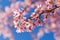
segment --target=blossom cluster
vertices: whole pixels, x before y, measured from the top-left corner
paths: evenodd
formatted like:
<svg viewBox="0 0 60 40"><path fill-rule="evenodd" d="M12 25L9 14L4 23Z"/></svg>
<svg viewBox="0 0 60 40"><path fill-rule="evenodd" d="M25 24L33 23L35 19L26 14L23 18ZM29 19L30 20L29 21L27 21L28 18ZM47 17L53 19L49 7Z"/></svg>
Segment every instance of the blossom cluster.
<svg viewBox="0 0 60 40"><path fill-rule="evenodd" d="M59 5L55 3L57 0L54 1L54 0L46 0L46 1L44 0L43 1L41 0L42 1L36 2L34 3L34 1L33 0L32 1L30 1L30 4L28 5L28 4L26 4L23 2L23 4L21 3L19 6L22 6L22 8L19 9L15 9L13 12L14 14L13 15L14 16L14 21L13 22L16 28L17 28L17 32L24 32L24 31L28 31L31 32L31 30L33 30L36 26L45 25L45 26L51 26L52 31L55 28L55 25L56 23L55 23L55 20L56 20L55 16L57 17L56 15L58 15L58 14L60 15L60 14L55 11L55 10L59 10L60 7ZM34 12L31 13L30 17L28 18L25 15L29 14L30 10L31 10L31 8L36 8L34 9ZM59 1L58 1L59 2ZM22 5L21 4L22 4ZM57 14L56 13L57 13Z"/></svg>

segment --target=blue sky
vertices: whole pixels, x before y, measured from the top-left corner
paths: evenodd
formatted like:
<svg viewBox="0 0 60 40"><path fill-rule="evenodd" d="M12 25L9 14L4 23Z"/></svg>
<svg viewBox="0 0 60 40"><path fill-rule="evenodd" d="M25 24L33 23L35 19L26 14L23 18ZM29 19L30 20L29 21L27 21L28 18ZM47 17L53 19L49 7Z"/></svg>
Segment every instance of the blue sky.
<svg viewBox="0 0 60 40"><path fill-rule="evenodd" d="M30 33L26 32L22 33L16 33L14 27L13 30L13 35L15 39L16 40L33 40L33 39ZM46 34L40 39L43 40L54 40L52 31L51 33L47 34ZM2 8L4 12L4 8L6 6L10 6L11 2L10 2L7 0L1 0L0 4L3 8ZM0 40L10 40L7 38L8 39L4 39L2 35L0 36ZM35 33L37 33L39 28L37 28L32 31ZM19 1L20 0L18 0L18 1ZM22 1L23 0L21 0L21 1ZM32 11L33 11L33 10L32 9Z"/></svg>

